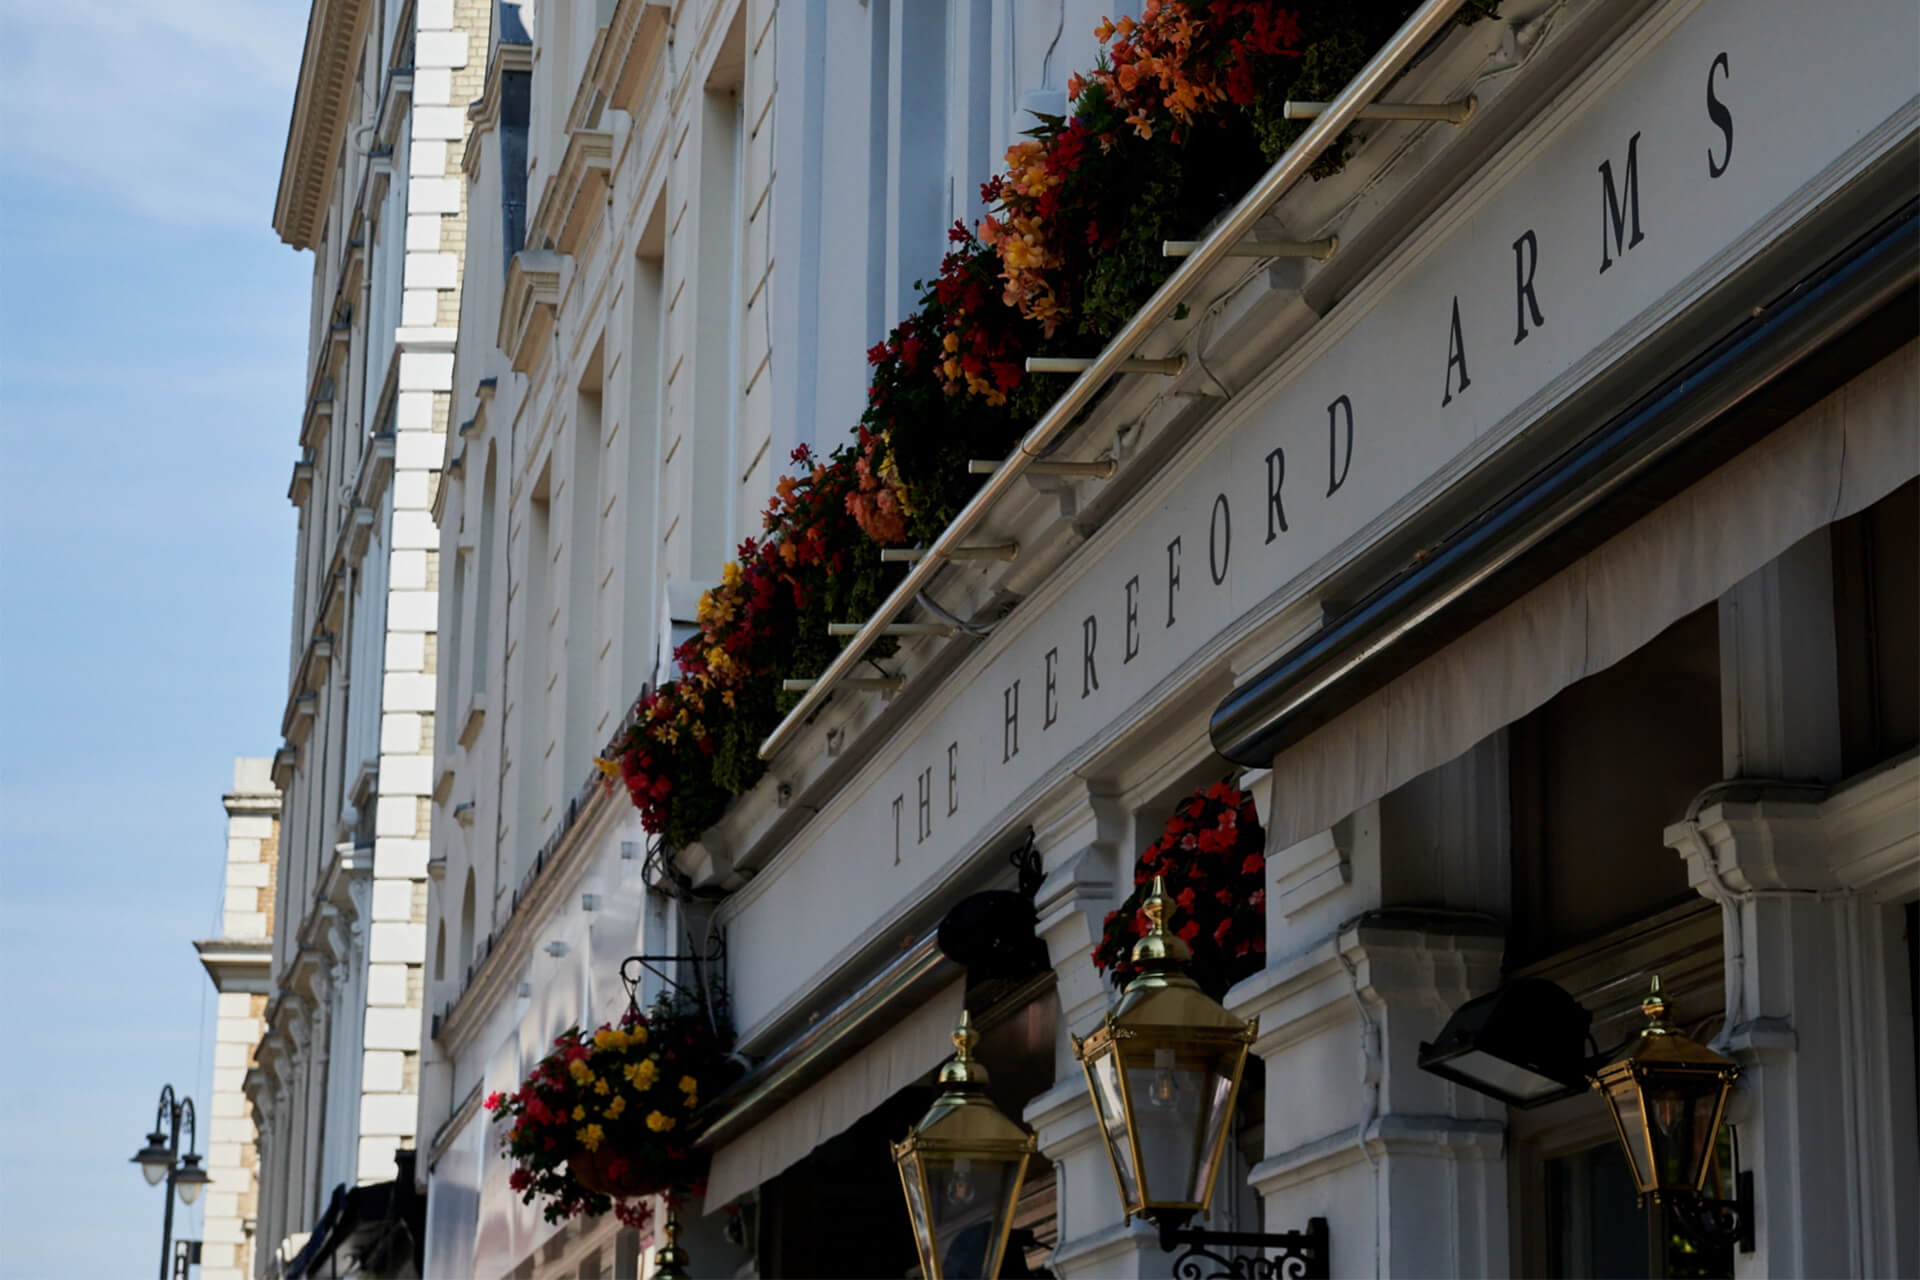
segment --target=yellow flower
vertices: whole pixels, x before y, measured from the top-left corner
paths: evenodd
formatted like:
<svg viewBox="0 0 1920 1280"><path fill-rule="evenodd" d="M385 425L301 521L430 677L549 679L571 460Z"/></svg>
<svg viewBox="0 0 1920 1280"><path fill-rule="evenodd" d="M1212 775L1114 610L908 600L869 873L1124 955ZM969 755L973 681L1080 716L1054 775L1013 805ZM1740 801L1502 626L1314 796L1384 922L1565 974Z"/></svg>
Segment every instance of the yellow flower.
<svg viewBox="0 0 1920 1280"><path fill-rule="evenodd" d="M657 1075L657 1066L654 1059L649 1058L637 1064L629 1064L623 1070L628 1081L636 1091L644 1092L652 1086Z"/></svg>
<svg viewBox="0 0 1920 1280"><path fill-rule="evenodd" d="M689 1094L696 1092L699 1086L697 1080L689 1074L682 1077L678 1083L679 1090Z"/></svg>
<svg viewBox="0 0 1920 1280"><path fill-rule="evenodd" d="M585 1112L583 1106L577 1105L572 1109L571 1118L576 1121L581 1121L585 1119Z"/></svg>
<svg viewBox="0 0 1920 1280"><path fill-rule="evenodd" d="M593 1073L584 1060L576 1059L569 1063L568 1068L570 1074L575 1082L583 1085L589 1083L593 1077Z"/></svg>
<svg viewBox="0 0 1920 1280"><path fill-rule="evenodd" d="M607 1114L608 1118L617 1120L627 1107L627 1098L623 1095L614 1097L612 1101L607 1108Z"/></svg>
<svg viewBox="0 0 1920 1280"><path fill-rule="evenodd" d="M619 779L621 775L620 765L615 761L602 757L596 756L593 760L594 767L606 777L612 779Z"/></svg>
<svg viewBox="0 0 1920 1280"><path fill-rule="evenodd" d="M589 1152L596 1151L604 1138L604 1132L599 1124L589 1124L576 1131L577 1138Z"/></svg>
<svg viewBox="0 0 1920 1280"><path fill-rule="evenodd" d="M594 1087L595 1092L601 1095L608 1095L611 1091L608 1081L603 1078L596 1080Z"/></svg>
<svg viewBox="0 0 1920 1280"><path fill-rule="evenodd" d="M642 1025L636 1024L626 1031L629 1045L637 1045L647 1043L647 1028Z"/></svg>
<svg viewBox="0 0 1920 1280"><path fill-rule="evenodd" d="M650 1113L646 1120L649 1129L655 1132L665 1132L675 1127L676 1121L656 1110Z"/></svg>

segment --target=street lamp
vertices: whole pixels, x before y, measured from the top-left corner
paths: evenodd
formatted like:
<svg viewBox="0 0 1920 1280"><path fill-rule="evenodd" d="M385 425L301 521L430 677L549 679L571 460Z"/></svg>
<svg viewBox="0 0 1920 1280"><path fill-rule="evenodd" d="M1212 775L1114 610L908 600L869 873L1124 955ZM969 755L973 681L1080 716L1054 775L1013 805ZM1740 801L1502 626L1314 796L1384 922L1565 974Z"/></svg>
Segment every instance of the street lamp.
<svg viewBox="0 0 1920 1280"><path fill-rule="evenodd" d="M1667 1006L1657 974L1640 1009L1649 1023L1613 1061L1597 1070L1592 1081L1605 1099L1640 1194L1658 1203L1666 1202L1695 1237L1740 1239L1748 1228L1745 1195L1729 1202L1702 1195L1728 1099L1739 1072L1737 1064L1686 1036L1666 1023Z"/></svg>
<svg viewBox="0 0 1920 1280"><path fill-rule="evenodd" d="M167 1183L159 1279L167 1280L172 1251L172 1231L175 1193L184 1204L194 1203L210 1177L200 1166L200 1156L191 1150L197 1144L193 1100L184 1096L177 1099L170 1083L161 1091L154 1130L147 1135L146 1145L132 1157L150 1186ZM189 1152L183 1159L180 1155L180 1139L183 1120L187 1131Z"/></svg>
<svg viewBox="0 0 1920 1280"><path fill-rule="evenodd" d="M892 1151L901 1179L925 1280L958 1280L959 1276L991 1280L999 1274L1022 1181L1038 1139L1004 1114L987 1095L988 1072L971 1054L979 1038L964 1010L952 1037L957 1053L938 1073L943 1090L921 1120Z"/></svg>
<svg viewBox="0 0 1920 1280"><path fill-rule="evenodd" d="M1174 1273L1190 1274L1189 1262L1198 1255L1239 1273L1234 1263L1203 1248L1208 1245L1272 1248L1297 1265L1283 1273L1311 1278L1328 1276L1330 1263L1325 1219L1312 1219L1306 1232L1208 1232L1186 1226L1195 1213L1206 1212L1232 1125L1235 1103L1258 1019L1242 1021L1202 991L1185 969L1193 954L1185 941L1166 928L1173 904L1158 876L1142 908L1152 927L1131 952L1141 971L1124 989L1119 1003L1087 1038L1073 1040L1103 1134L1126 1217L1143 1216L1158 1225L1163 1249L1189 1248Z"/></svg>

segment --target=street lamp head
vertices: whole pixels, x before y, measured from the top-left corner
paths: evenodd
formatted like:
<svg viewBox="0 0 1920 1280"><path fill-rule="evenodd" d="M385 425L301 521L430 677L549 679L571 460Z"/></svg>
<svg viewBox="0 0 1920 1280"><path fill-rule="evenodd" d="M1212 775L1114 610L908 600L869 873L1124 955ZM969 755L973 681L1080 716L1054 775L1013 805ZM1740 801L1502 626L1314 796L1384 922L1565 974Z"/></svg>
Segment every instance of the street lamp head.
<svg viewBox="0 0 1920 1280"><path fill-rule="evenodd" d="M1657 1201L1674 1195L1693 1196L1702 1190L1729 1095L1739 1072L1737 1064L1691 1039L1666 1023L1667 1006L1657 974L1640 1009L1649 1021L1638 1037L1612 1062L1599 1070L1593 1081L1604 1096L1633 1171L1638 1192Z"/></svg>
<svg viewBox="0 0 1920 1280"><path fill-rule="evenodd" d="M190 1205L196 1201L201 1191L210 1180L209 1174L200 1167L200 1155L191 1153L182 1158L181 1166L175 1176L175 1186L182 1203Z"/></svg>
<svg viewBox="0 0 1920 1280"><path fill-rule="evenodd" d="M157 1130L147 1136L147 1145L132 1156L132 1162L138 1164L148 1184L157 1185L165 1179L174 1159L166 1146L167 1135Z"/></svg>
<svg viewBox="0 0 1920 1280"><path fill-rule="evenodd" d="M1242 1021L1201 990L1185 969L1192 949L1166 926L1174 904L1158 876L1142 908L1152 927L1132 951L1142 972L1127 985L1118 1004L1088 1038L1073 1040L1101 1126L1127 1218L1140 1214L1164 1226L1179 1226L1208 1206L1225 1145L1249 1048L1257 1033L1257 1019Z"/></svg>
<svg viewBox="0 0 1920 1280"><path fill-rule="evenodd" d="M958 1277L996 1277L1000 1271L1025 1170L1038 1141L1004 1114L987 1094L988 1072L972 1055L979 1038L964 1010L952 1037L957 1053L938 1073L942 1091L922 1119L891 1152L899 1170L924 1277L930 1280L954 1280Z"/></svg>

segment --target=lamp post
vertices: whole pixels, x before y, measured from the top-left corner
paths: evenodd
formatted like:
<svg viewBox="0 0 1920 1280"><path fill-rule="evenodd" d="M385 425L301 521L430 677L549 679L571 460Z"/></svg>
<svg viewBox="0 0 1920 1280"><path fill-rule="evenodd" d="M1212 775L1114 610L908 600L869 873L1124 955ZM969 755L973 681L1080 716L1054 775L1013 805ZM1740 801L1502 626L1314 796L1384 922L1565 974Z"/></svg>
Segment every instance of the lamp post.
<svg viewBox="0 0 1920 1280"><path fill-rule="evenodd" d="M999 1275L1022 1180L1038 1140L1002 1112L987 1095L988 1072L971 1054L979 1038L964 1010L952 1037L957 1053L938 1073L942 1091L923 1118L892 1151L901 1178L923 1274L929 1280L959 1280L960 1276L991 1280Z"/></svg>
<svg viewBox="0 0 1920 1280"><path fill-rule="evenodd" d="M159 1280L169 1280L169 1268L172 1258L172 1234L175 1193L183 1204L193 1203L209 1180L209 1175L200 1166L200 1156L193 1151L197 1139L193 1101L187 1097L177 1097L169 1083L161 1091L154 1130L148 1135L146 1145L132 1157L150 1186L166 1183L163 1237L159 1268ZM180 1140L183 1119L188 1137L188 1155L180 1156Z"/></svg>
<svg viewBox="0 0 1920 1280"><path fill-rule="evenodd" d="M1087 1039L1074 1038L1075 1055L1082 1064L1127 1219L1139 1214L1158 1225L1163 1250L1188 1249L1175 1266L1175 1275L1198 1274L1198 1259L1206 1259L1235 1276L1285 1274L1316 1280L1331 1274L1326 1220L1312 1218L1306 1230L1276 1233L1207 1231L1187 1226L1194 1214L1206 1212L1223 1155L1250 1046L1257 1033L1257 1019L1242 1021L1201 990L1185 968L1193 955L1187 943L1166 928L1173 904L1158 876L1142 908L1152 927L1131 952L1142 972L1127 985L1118 1004ZM1282 1256L1274 1261L1224 1258L1206 1246L1273 1248Z"/></svg>

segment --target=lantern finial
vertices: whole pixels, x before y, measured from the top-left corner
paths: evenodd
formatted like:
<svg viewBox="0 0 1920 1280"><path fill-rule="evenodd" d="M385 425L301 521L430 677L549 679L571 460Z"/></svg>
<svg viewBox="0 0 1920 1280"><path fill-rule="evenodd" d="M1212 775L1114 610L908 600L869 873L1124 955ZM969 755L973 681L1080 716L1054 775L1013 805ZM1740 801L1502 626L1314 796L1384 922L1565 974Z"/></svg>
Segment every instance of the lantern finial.
<svg viewBox="0 0 1920 1280"><path fill-rule="evenodd" d="M1135 944L1131 957L1136 964L1154 968L1163 968L1188 962L1192 957L1192 950L1185 941L1167 928L1167 921L1175 905L1174 901L1167 893L1163 877L1157 874L1153 879L1149 894L1141 906L1150 923L1149 931Z"/></svg>
<svg viewBox="0 0 1920 1280"><path fill-rule="evenodd" d="M973 1030L969 1013L963 1009L951 1037L956 1050L955 1057L942 1067L938 1077L940 1084L948 1086L985 1085L988 1081L988 1073L984 1065L973 1058L972 1052L979 1039L978 1033Z"/></svg>
<svg viewBox="0 0 1920 1280"><path fill-rule="evenodd" d="M1669 1034L1670 1030L1664 1020L1668 1007L1664 996L1660 978L1657 973L1652 976L1648 994L1640 1006L1643 1014L1648 1020L1649 1025L1644 1029L1644 1034L1653 1035Z"/></svg>

